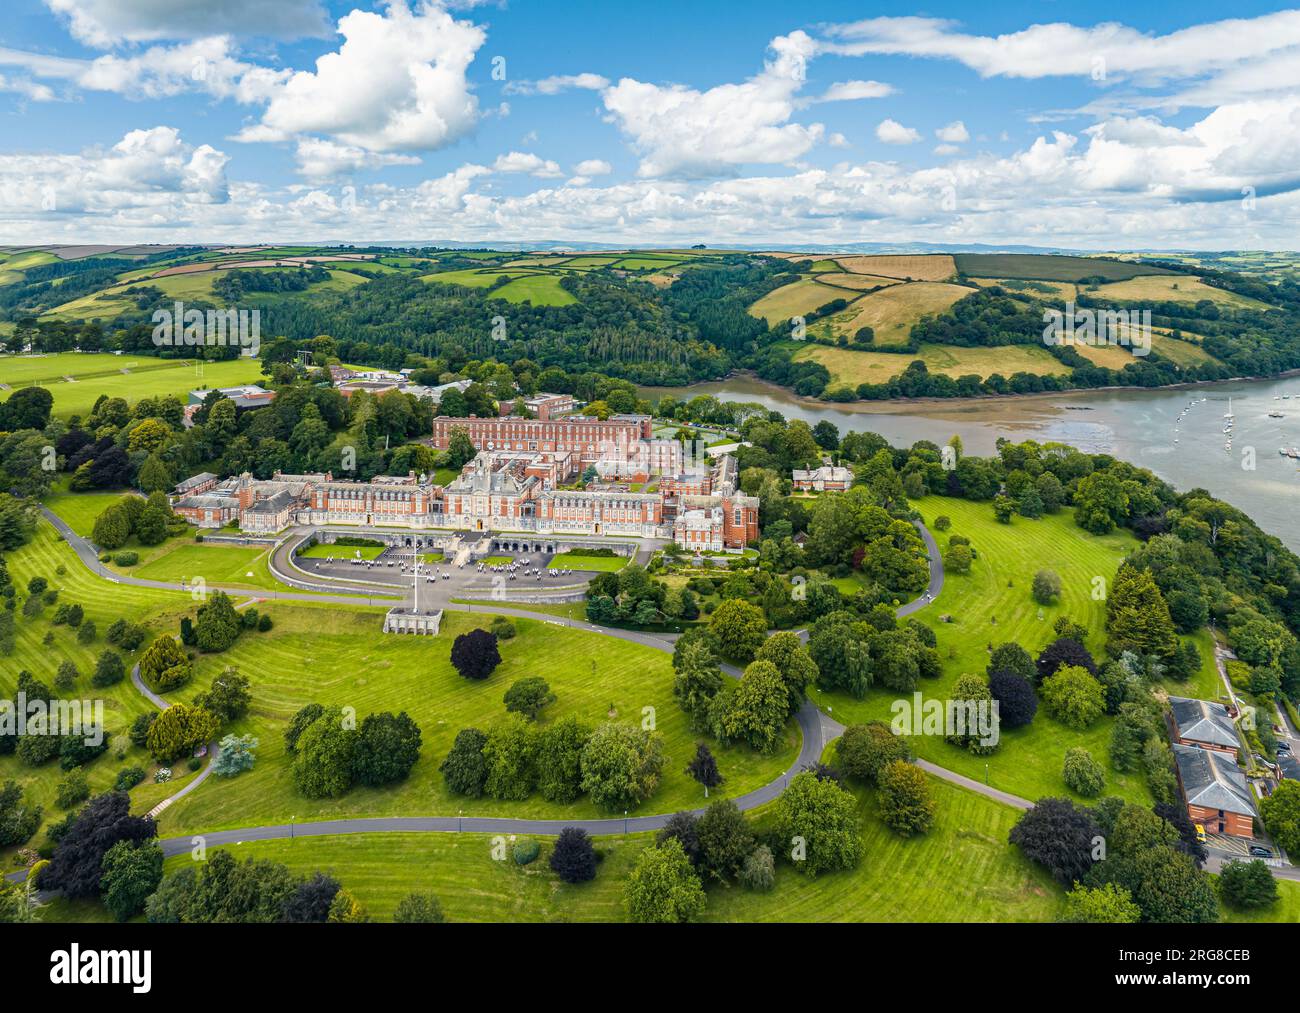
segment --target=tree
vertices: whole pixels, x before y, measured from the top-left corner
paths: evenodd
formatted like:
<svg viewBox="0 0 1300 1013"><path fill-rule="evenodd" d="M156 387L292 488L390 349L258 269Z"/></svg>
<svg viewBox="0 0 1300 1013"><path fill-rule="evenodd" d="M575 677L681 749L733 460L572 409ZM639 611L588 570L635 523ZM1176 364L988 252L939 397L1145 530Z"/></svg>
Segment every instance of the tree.
<svg viewBox="0 0 1300 1013"><path fill-rule="evenodd" d="M1226 862L1220 869L1218 883L1220 894L1226 904L1237 909L1256 909L1273 905L1279 897L1277 883L1267 865L1261 860L1235 861Z"/></svg>
<svg viewBox="0 0 1300 1013"><path fill-rule="evenodd" d="M450 431L447 454L447 463L449 467L459 470L469 461L473 459L476 453L467 431L463 427L455 426Z"/></svg>
<svg viewBox="0 0 1300 1013"><path fill-rule="evenodd" d="M1068 726L1077 730L1084 730L1094 723L1104 712L1104 695L1100 683L1082 667L1066 665L1042 683L1042 694L1045 706L1050 714Z"/></svg>
<svg viewBox="0 0 1300 1013"><path fill-rule="evenodd" d="M656 836L656 845L671 839L678 842L692 867L698 866L700 858L700 846L697 827L698 819L694 814L686 812L677 812L668 818L664 826Z"/></svg>
<svg viewBox="0 0 1300 1013"><path fill-rule="evenodd" d="M518 713L530 720L536 720L543 708L556 700L556 696L550 690L549 684L542 677L532 676L515 681L504 695L504 701L507 711Z"/></svg>
<svg viewBox="0 0 1300 1013"><path fill-rule="evenodd" d="M298 740L296 754L291 770L295 788L307 798L336 798L349 790L353 782L358 731L346 726L342 711L325 711L305 729Z"/></svg>
<svg viewBox="0 0 1300 1013"><path fill-rule="evenodd" d="M298 884L282 903L280 921L287 923L324 923L328 921L332 905L341 888L340 883L332 877L318 871L312 877Z"/></svg>
<svg viewBox="0 0 1300 1013"><path fill-rule="evenodd" d="M501 662L496 636L487 630L475 629L458 636L453 644L450 657L452 663L462 677L474 680L482 680L487 678Z"/></svg>
<svg viewBox="0 0 1300 1013"><path fill-rule="evenodd" d="M241 675L236 667L227 666L222 673L215 677L209 689L195 698L196 704L208 710L215 715L222 724L227 724L244 716L247 712L252 699L249 679L245 676ZM297 735L293 738L296 746Z"/></svg>
<svg viewBox="0 0 1300 1013"><path fill-rule="evenodd" d="M164 508L151 504L144 509L135 525L134 532L139 543L146 546L157 545L166 540L168 532L167 523L171 514Z"/></svg>
<svg viewBox="0 0 1300 1013"><path fill-rule="evenodd" d="M997 701L1000 725L1006 728L1021 727L1030 723L1036 714L1038 702L1032 683L1028 680L1008 670L996 670L989 674L988 687L993 699Z"/></svg>
<svg viewBox="0 0 1300 1013"><path fill-rule="evenodd" d="M1091 675L1097 675L1097 666L1091 655L1080 642L1067 638L1060 638L1047 646L1039 656L1035 665L1034 677L1039 684L1063 666L1076 666L1084 669Z"/></svg>
<svg viewBox="0 0 1300 1013"><path fill-rule="evenodd" d="M121 656L112 650L105 650L98 657L91 681L95 687L104 688L120 682L125 676L125 668Z"/></svg>
<svg viewBox="0 0 1300 1013"><path fill-rule="evenodd" d="M537 742L537 768L538 788L543 797L550 801L565 803L574 801L582 793L581 753L592 731L572 714L540 731Z"/></svg>
<svg viewBox="0 0 1300 1013"><path fill-rule="evenodd" d="M40 806L24 805L23 800L24 790L16 781L8 780L0 790L0 848L5 848L26 843L36 831L41 822L42 810Z"/></svg>
<svg viewBox="0 0 1300 1013"><path fill-rule="evenodd" d="M820 779L810 772L800 772L793 779L777 801L774 836L785 847L798 870L811 878L822 872L853 868L859 861L861 849L857 799L833 780Z"/></svg>
<svg viewBox="0 0 1300 1013"><path fill-rule="evenodd" d="M748 889L758 892L768 892L774 887L776 874L774 857L768 845L759 845L747 857L739 877L740 882Z"/></svg>
<svg viewBox="0 0 1300 1013"><path fill-rule="evenodd" d="M69 810L90 798L90 789L84 771L79 767L70 771L60 782L57 788L55 802L60 809Z"/></svg>
<svg viewBox="0 0 1300 1013"><path fill-rule="evenodd" d="M1179 643L1167 604L1150 571L1125 563L1120 566L1107 597L1106 627L1108 635L1107 648L1112 657L1118 657L1125 649L1141 655L1152 655L1165 659L1171 658L1178 649Z"/></svg>
<svg viewBox="0 0 1300 1013"><path fill-rule="evenodd" d="M176 640L170 634L162 634L144 652L140 660L140 675L148 684L163 692L178 687L188 681L192 672L190 660Z"/></svg>
<svg viewBox="0 0 1300 1013"><path fill-rule="evenodd" d="M1189 856L1166 844L1146 848L1136 855L1122 861L1108 860L1099 867L1102 873L1129 889L1146 922L1163 923L1210 923L1218 920L1219 913L1217 900L1209 876L1197 868Z"/></svg>
<svg viewBox="0 0 1300 1013"><path fill-rule="evenodd" d="M220 740L218 754L213 763L213 773L219 776L235 776L254 767L256 758L254 753L260 741L252 735L237 736L230 734Z"/></svg>
<svg viewBox="0 0 1300 1013"><path fill-rule="evenodd" d="M239 635L242 627L239 616L228 595L221 591L214 591L196 613L195 632L197 646L204 652L219 652L228 649Z"/></svg>
<svg viewBox="0 0 1300 1013"><path fill-rule="evenodd" d="M214 715L200 707L177 703L164 710L149 727L146 739L146 747L157 760L167 763L187 755L192 755L198 747L210 741L218 729L218 722Z"/></svg>
<svg viewBox="0 0 1300 1013"><path fill-rule="evenodd" d="M789 690L777 667L768 661L754 661L746 669L738 685L723 692L714 700L713 729L717 737L724 742L744 741L759 752L768 753L774 751L780 739L788 713Z"/></svg>
<svg viewBox="0 0 1300 1013"><path fill-rule="evenodd" d="M285 751L291 755L297 753L297 745L303 731L326 712L323 705L314 702L306 705L297 712L291 719L284 733Z"/></svg>
<svg viewBox="0 0 1300 1013"><path fill-rule="evenodd" d="M1261 801L1260 808L1265 827L1278 845L1291 855L1300 855L1300 781L1288 778L1280 782L1272 795Z"/></svg>
<svg viewBox="0 0 1300 1013"><path fill-rule="evenodd" d="M1101 767L1087 750L1081 747L1072 747L1066 751L1063 768L1063 776L1066 786L1078 794L1088 798L1098 797L1105 787L1105 775Z"/></svg>
<svg viewBox="0 0 1300 1013"><path fill-rule="evenodd" d="M766 638L766 620L760 608L741 599L728 599L720 604L710 619L709 630L716 638L724 655L737 661L748 662L752 660Z"/></svg>
<svg viewBox="0 0 1300 1013"><path fill-rule="evenodd" d="M420 727L403 711L397 715L387 712L368 715L362 722L356 739L353 757L353 774L362 785L376 787L405 780L419 757L422 740Z"/></svg>
<svg viewBox="0 0 1300 1013"><path fill-rule="evenodd" d="M395 909L393 919L394 923L417 924L445 924L446 918L439 900L433 893L412 891L401 898Z"/></svg>
<svg viewBox="0 0 1300 1013"><path fill-rule="evenodd" d="M1096 888L1090 888L1077 884L1066 896L1066 908L1061 920L1068 923L1087 923L1091 924L1114 923L1137 923L1141 917L1141 909L1133 902L1129 890L1117 884L1108 883Z"/></svg>
<svg viewBox="0 0 1300 1013"><path fill-rule="evenodd" d="M962 544L956 544L949 547L943 555L943 563L945 572L960 574L969 573L973 560L973 555L969 546Z"/></svg>
<svg viewBox="0 0 1300 1013"><path fill-rule="evenodd" d="M99 895L104 855L119 842L137 843L150 840L156 836L155 823L149 816L130 816L130 798L126 792L109 792L93 798L78 814L60 840L48 865L40 875L36 885L43 890L62 890L65 896L73 899Z"/></svg>
<svg viewBox="0 0 1300 1013"><path fill-rule="evenodd" d="M949 693L950 704L948 710L952 723L944 737L947 742L960 746L977 755L988 755L995 751L999 740L998 721L994 716L992 695L986 682L977 675L965 674L957 679Z"/></svg>
<svg viewBox="0 0 1300 1013"><path fill-rule="evenodd" d="M1088 809L1076 807L1071 800L1059 798L1044 798L1022 815L1010 832L1009 839L1029 859L1041 865L1064 887L1084 879L1093 866L1093 855L1101 832Z"/></svg>
<svg viewBox="0 0 1300 1013"><path fill-rule="evenodd" d="M991 677L994 672L1001 671L1011 672L1027 680L1037 681L1037 669L1031 656L1022 646L1014 642L1006 642L993 649L986 671Z"/></svg>
<svg viewBox="0 0 1300 1013"><path fill-rule="evenodd" d="M755 661L768 661L774 665L787 688L788 700L786 717L796 713L805 699L807 687L818 681L819 669L796 633L792 631L781 631L768 638L755 655Z"/></svg>
<svg viewBox="0 0 1300 1013"><path fill-rule="evenodd" d="M693 639L683 645L680 639L674 655L674 675L673 695L688 717L692 729L703 732L708 726L709 710L713 699L723 687L723 677L715 657L708 644L699 639Z"/></svg>
<svg viewBox="0 0 1300 1013"><path fill-rule="evenodd" d="M718 770L716 760L706 744L702 743L697 743L697 752L684 771L705 788L706 798L710 789L719 785L725 780Z"/></svg>
<svg viewBox="0 0 1300 1013"><path fill-rule="evenodd" d="M1094 472L1081 479L1074 495L1075 515L1076 523L1085 530L1097 535L1109 534L1116 525L1126 518L1129 506L1129 497L1120 481L1109 471L1103 470Z"/></svg>
<svg viewBox="0 0 1300 1013"><path fill-rule="evenodd" d="M718 799L713 802L697 820L695 829L701 855L697 867L701 874L723 882L731 881L739 875L746 859L754 849L754 836L741 812L734 802L728 799Z"/></svg>
<svg viewBox="0 0 1300 1013"><path fill-rule="evenodd" d="M895 760L910 761L912 752L906 738L895 734L887 723L880 721L873 721L868 723L849 726L835 743L836 757L839 765L849 776L866 783L876 783L883 768Z"/></svg>
<svg viewBox="0 0 1300 1013"><path fill-rule="evenodd" d="M613 810L634 808L654 793L658 786L664 762L662 734L626 724L607 723L597 728L584 747L581 755L582 787L596 805Z"/></svg>
<svg viewBox="0 0 1300 1013"><path fill-rule="evenodd" d="M108 507L97 517L92 530L92 540L102 549L115 550L123 546L131 535L131 523L125 510L119 503Z"/></svg>
<svg viewBox="0 0 1300 1013"><path fill-rule="evenodd" d="M485 790L490 797L502 800L521 800L527 798L537 785L537 758L538 734L527 720L516 714L510 714L489 729L483 751L487 771Z"/></svg>
<svg viewBox="0 0 1300 1013"><path fill-rule="evenodd" d="M704 910L707 897L678 840L670 839L659 845L642 851L626 883L624 897L629 920L639 923L680 923L692 921Z"/></svg>
<svg viewBox="0 0 1300 1013"><path fill-rule="evenodd" d="M1061 579L1055 571L1048 569L1040 569L1035 574L1032 584L1032 594L1035 601L1042 605L1051 605L1060 598L1062 591Z"/></svg>
<svg viewBox="0 0 1300 1013"><path fill-rule="evenodd" d="M884 766L879 775L878 801L882 820L900 835L908 836L927 832L933 824L936 808L925 774L919 767L901 760L894 760Z"/></svg>
<svg viewBox="0 0 1300 1013"><path fill-rule="evenodd" d="M487 777L487 765L484 755L484 748L487 742L487 735L478 729L468 728L458 732L451 749L439 768L449 791L455 794L476 798L483 794Z"/></svg>
<svg viewBox="0 0 1300 1013"><path fill-rule="evenodd" d="M549 860L550 867L563 882L570 884L576 884L589 881L595 878L597 861L592 842L585 830L575 827L566 827L561 832L556 842Z"/></svg>
<svg viewBox="0 0 1300 1013"><path fill-rule="evenodd" d="M154 841L139 841L120 840L104 853L100 886L105 906L119 922L125 921L143 909L146 899L155 892L163 878L163 851Z"/></svg>

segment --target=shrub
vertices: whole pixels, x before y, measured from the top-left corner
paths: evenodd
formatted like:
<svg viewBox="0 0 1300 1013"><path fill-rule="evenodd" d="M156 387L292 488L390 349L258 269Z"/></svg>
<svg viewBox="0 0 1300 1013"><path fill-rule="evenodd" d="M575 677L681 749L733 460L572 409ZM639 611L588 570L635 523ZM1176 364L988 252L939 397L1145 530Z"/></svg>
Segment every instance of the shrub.
<svg viewBox="0 0 1300 1013"><path fill-rule="evenodd" d="M113 562L117 565L123 567L130 567L134 566L138 563L139 557L137 552L129 550L116 552L113 557Z"/></svg>
<svg viewBox="0 0 1300 1013"><path fill-rule="evenodd" d="M1072 747L1066 751L1063 768L1063 777L1067 787L1084 797L1091 798L1099 796L1104 788L1105 778L1103 769L1093 758L1089 751L1081 747Z"/></svg>
<svg viewBox="0 0 1300 1013"><path fill-rule="evenodd" d="M403 897L398 903L393 916L394 923L444 923L446 918L438 898L431 893L411 892Z"/></svg>
<svg viewBox="0 0 1300 1013"><path fill-rule="evenodd" d="M932 526L934 529L941 532L949 530L951 526L951 521L949 517L945 515L938 515L933 521Z"/></svg>
<svg viewBox="0 0 1300 1013"><path fill-rule="evenodd" d="M1032 593L1034 600L1043 605L1050 605L1059 599L1062 591L1062 584L1061 579L1055 571L1048 569L1041 569L1035 574L1032 584Z"/></svg>
<svg viewBox="0 0 1300 1013"><path fill-rule="evenodd" d="M1219 874L1219 887L1222 898L1230 906L1241 909L1249 909L1267 907L1275 903L1279 896L1277 884L1268 867L1260 860L1247 861L1231 861L1223 865Z"/></svg>
<svg viewBox="0 0 1300 1013"><path fill-rule="evenodd" d="M128 791L145 780L146 773L142 768L132 766L119 771L115 783L115 791Z"/></svg>
<svg viewBox="0 0 1300 1013"><path fill-rule="evenodd" d="M490 631L500 640L509 640L516 636L516 628L514 623L509 619L503 616L495 617L490 625Z"/></svg>
<svg viewBox="0 0 1300 1013"><path fill-rule="evenodd" d="M536 720L543 708L556 700L555 694L550 691L549 684L540 676L532 676L515 681L504 695L504 702L507 711L519 713L530 720Z"/></svg>
<svg viewBox="0 0 1300 1013"><path fill-rule="evenodd" d="M758 892L768 892L775 886L775 862L770 848L766 845L759 845L747 858L739 876L740 883L748 889Z"/></svg>
<svg viewBox="0 0 1300 1013"><path fill-rule="evenodd" d="M878 798L881 818L891 829L904 836L927 832L933 824L936 808L926 776L920 768L900 760L895 760L886 765L879 774Z"/></svg>
<svg viewBox="0 0 1300 1013"><path fill-rule="evenodd" d="M595 878L597 860L591 840L585 830L575 827L566 827L560 833L549 860L550 867L563 882L573 884L590 881Z"/></svg>
<svg viewBox="0 0 1300 1013"><path fill-rule="evenodd" d="M911 751L906 737L895 734L884 721L874 721L866 724L852 725L847 728L835 745L837 759L840 766L850 777L869 783L875 784L882 767L895 760L911 760Z"/></svg>
<svg viewBox="0 0 1300 1013"><path fill-rule="evenodd" d="M536 860L540 852L540 845L536 840L529 838L523 838L516 841L512 847L512 857L516 864L526 866Z"/></svg>
<svg viewBox="0 0 1300 1013"><path fill-rule="evenodd" d="M90 795L90 788L83 770L79 767L70 771L59 783L57 787L55 801L57 806L61 809L68 810L73 808L88 799Z"/></svg>

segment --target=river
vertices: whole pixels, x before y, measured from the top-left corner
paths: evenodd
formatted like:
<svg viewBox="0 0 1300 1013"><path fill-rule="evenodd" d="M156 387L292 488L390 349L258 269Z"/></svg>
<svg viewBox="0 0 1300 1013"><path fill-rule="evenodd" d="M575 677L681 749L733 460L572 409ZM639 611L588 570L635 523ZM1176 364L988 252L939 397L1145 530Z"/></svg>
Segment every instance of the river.
<svg viewBox="0 0 1300 1013"><path fill-rule="evenodd" d="M1090 453L1108 453L1147 468L1182 490L1201 487L1242 510L1292 549L1300 553L1300 462L1280 455L1280 447L1300 447L1300 376L1264 381L1236 381L1175 389L1083 391L1019 397L835 404L800 398L788 390L750 376L736 376L723 381L675 388L645 387L641 393L653 400L666 393L682 400L705 393L727 401L753 402L813 424L827 419L845 431L873 431L902 448L924 439L940 444L959 434L966 452L991 456L998 438L1064 442ZM1228 406L1233 413L1232 450L1225 448ZM1269 418L1269 412L1280 412L1284 418Z"/></svg>

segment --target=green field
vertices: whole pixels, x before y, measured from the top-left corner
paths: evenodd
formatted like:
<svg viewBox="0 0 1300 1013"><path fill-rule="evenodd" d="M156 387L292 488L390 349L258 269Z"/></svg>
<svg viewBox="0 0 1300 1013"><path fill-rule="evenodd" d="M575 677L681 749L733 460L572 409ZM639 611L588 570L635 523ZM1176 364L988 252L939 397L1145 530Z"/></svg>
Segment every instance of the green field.
<svg viewBox="0 0 1300 1013"><path fill-rule="evenodd" d="M912 327L924 317L940 315L961 299L973 293L974 289L945 283L919 282L893 285L863 296L843 311L823 321L818 321L810 330L814 336L838 337L842 335L853 337L863 326L870 326L874 332L874 343L885 346L906 345L910 339Z"/></svg>
<svg viewBox="0 0 1300 1013"><path fill-rule="evenodd" d="M85 416L90 412L99 396L122 397L133 403L143 398L165 395L179 396L184 402L190 390L258 383L264 381L259 360L243 359L196 363L192 360L72 353L59 353L40 357L0 357L0 382L11 386L38 383L50 391L54 399L54 414L66 418L74 414ZM37 371L42 371L40 379L24 378ZM62 380L63 376L73 376L73 382ZM10 392L0 392L6 399Z"/></svg>
<svg viewBox="0 0 1300 1013"><path fill-rule="evenodd" d="M1166 274L1153 276L1141 276L1105 285L1089 293L1093 298L1110 299L1123 302L1165 302L1196 303L1207 299L1218 305L1234 309L1269 310L1273 308L1264 302L1205 284L1198 278L1191 276Z"/></svg>
<svg viewBox="0 0 1300 1013"><path fill-rule="evenodd" d="M296 554L308 558L321 558L348 559L357 558L369 560L377 558L384 550L384 546L351 546L332 544L316 543Z"/></svg>
<svg viewBox="0 0 1300 1013"><path fill-rule="evenodd" d="M491 294L493 298L500 298L515 303L529 302L536 306L560 306L572 304L577 301L571 294L560 287L560 278L555 275L533 275L517 278Z"/></svg>
<svg viewBox="0 0 1300 1013"><path fill-rule="evenodd" d="M1034 655L1055 638L1051 627L1057 616L1066 615L1090 629L1087 646L1098 657L1104 644L1104 602L1092 600L1093 578L1112 579L1122 558L1138 544L1127 532L1093 537L1076 526L1068 509L1036 521L1018 517L1009 526L997 523L990 504L930 495L914 503L932 530L934 517L946 514L952 521L951 531L937 535L942 547L951 533L968 536L979 557L968 575L947 574L940 597L914 615L935 631L944 674L937 680L917 687L927 697L946 698L953 683L962 673L985 675L991 646L1014 640ZM1149 792L1141 775L1113 772L1107 761L1112 719L1105 716L1085 732L1077 732L1052 719L1042 707L1029 727L1002 731L1002 742L990 757L978 757L935 736L912 737L917 755L994 787L1031 799L1069 793L1060 774L1065 752L1070 746L1085 746L1107 770L1106 792L1150 804ZM843 723L892 718L890 705L899 695L884 689L874 689L861 701L844 694L816 692L813 697ZM1030 595L1032 575L1040 568L1054 569L1062 579L1063 593L1059 604L1041 609ZM953 623L940 622L941 615L951 615Z"/></svg>
<svg viewBox="0 0 1300 1013"><path fill-rule="evenodd" d="M57 490L50 493L44 500L44 505L71 527L76 534L89 538L93 529L94 522L102 511L117 502L124 494L120 492L74 493Z"/></svg>
<svg viewBox="0 0 1300 1013"><path fill-rule="evenodd" d="M697 742L672 696L671 655L635 644L540 621L516 620L517 636L500 644L503 663L487 680L472 683L459 676L448 662L452 643L458 634L488 625L490 618L482 614L447 613L439 637L400 637L380 633L381 611L268 603L259 606L276 624L268 633L245 633L227 653L201 657L195 680L175 696L189 701L229 664L252 678L253 706L249 717L234 726L235 733L250 732L260 740L256 769L237 778L213 780L166 811L161 820L163 834L357 815L512 815L527 818L587 818L607 815L584 798L570 805L554 805L535 795L521 803L450 796L437 769L458 731L465 727L485 728L505 715L502 694L519 677L541 675L559 699L542 714L544 723L572 713L594 725L610 718L639 723L650 713L664 738L666 764L658 792L637 811L657 814L700 804L703 790L683 772ZM282 739L285 724L299 708L312 701L355 708L358 720L375 711L407 711L424 733L421 757L407 782L382 789L356 788L337 800L310 800L296 793ZM797 726L791 721L777 754L763 757L746 748L714 746L727 795L740 795L774 779L792 763L800 746Z"/></svg>
<svg viewBox="0 0 1300 1013"><path fill-rule="evenodd" d="M845 386L856 388L861 383L883 383L903 372L913 359L924 360L930 373L943 373L954 378L970 373L985 378L996 373L1008 378L1018 371L1045 376L1066 374L1070 370L1043 347L1024 345L962 347L924 343L915 354L861 351L813 343L789 346L797 349L792 357L797 361L811 359L825 365L831 375L830 388Z"/></svg>
<svg viewBox="0 0 1300 1013"><path fill-rule="evenodd" d="M1078 281L1084 278L1102 277L1110 281L1118 281L1141 275L1152 275L1170 273L1167 269L1139 263L1132 263L1088 257L1028 254L958 254L953 257L958 270L965 275L987 278L1034 279L1049 281Z"/></svg>
<svg viewBox="0 0 1300 1013"><path fill-rule="evenodd" d="M749 307L748 312L753 317L765 319L770 327L777 327L787 324L792 317L804 316L837 299L852 300L858 296L856 292L831 288L811 279L805 279L781 287L764 296Z"/></svg>
<svg viewBox="0 0 1300 1013"><path fill-rule="evenodd" d="M619 556L615 557L591 556L576 552L569 552L552 556L546 566L556 568L568 568L579 570L597 572L616 572L626 566L629 561L628 557Z"/></svg>
<svg viewBox="0 0 1300 1013"><path fill-rule="evenodd" d="M122 571L140 578L172 582L183 580L191 582L200 577L209 585L243 586L262 589L273 589L281 586L270 575L267 564L271 550L265 546L249 547L189 541L175 546L166 553L134 567Z"/></svg>

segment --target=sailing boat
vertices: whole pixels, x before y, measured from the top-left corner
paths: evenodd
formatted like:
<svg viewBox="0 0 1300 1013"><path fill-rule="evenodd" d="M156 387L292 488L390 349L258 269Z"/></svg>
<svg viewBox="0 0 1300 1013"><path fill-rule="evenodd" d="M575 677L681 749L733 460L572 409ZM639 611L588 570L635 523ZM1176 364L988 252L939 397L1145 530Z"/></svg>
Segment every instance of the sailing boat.
<svg viewBox="0 0 1300 1013"><path fill-rule="evenodd" d="M1234 418L1232 410L1231 396L1229 396L1228 403L1228 411L1222 416L1226 419L1230 419Z"/></svg>

